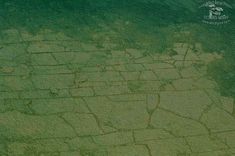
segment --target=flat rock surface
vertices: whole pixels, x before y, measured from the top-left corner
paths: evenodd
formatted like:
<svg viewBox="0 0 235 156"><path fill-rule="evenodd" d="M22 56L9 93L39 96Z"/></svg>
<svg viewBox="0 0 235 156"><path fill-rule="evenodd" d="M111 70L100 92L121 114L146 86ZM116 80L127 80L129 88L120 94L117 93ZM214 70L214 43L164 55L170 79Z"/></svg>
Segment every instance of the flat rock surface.
<svg viewBox="0 0 235 156"><path fill-rule="evenodd" d="M1 42L0 59L0 74L0 153L11 156L35 155L46 156L143 156L183 156L190 155L195 156L224 155L235 152L235 127L234 104L233 99L221 96L216 82L208 77L206 70L208 63L221 57L215 53L209 54L201 52L194 53L189 45L184 43L175 43L176 54L172 55L155 53L146 55L143 49L131 49L117 50L111 47L112 43L106 43L107 47L98 48L94 42L82 42L63 36L66 40L62 42L60 33L50 36L50 41L41 39L40 36L47 36L47 31L34 35L24 31L6 30L12 37L12 42L7 43Z"/></svg>

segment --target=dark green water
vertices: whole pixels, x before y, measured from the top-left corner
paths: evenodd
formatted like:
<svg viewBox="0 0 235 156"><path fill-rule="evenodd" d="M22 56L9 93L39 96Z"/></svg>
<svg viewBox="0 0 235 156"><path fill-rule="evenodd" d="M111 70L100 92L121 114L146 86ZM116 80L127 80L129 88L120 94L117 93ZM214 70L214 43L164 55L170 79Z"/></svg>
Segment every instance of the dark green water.
<svg viewBox="0 0 235 156"><path fill-rule="evenodd" d="M137 47L146 49L146 55L156 52L164 52L165 49L171 47L173 42L188 42L192 44L198 42L202 43L205 51L210 52L217 52L221 53L226 57L221 61L217 61L210 65L209 72L213 79L215 79L220 85L221 90L224 95L231 96L235 96L235 59L234 44L235 40L234 29L234 9L228 11L231 21L230 23L218 26L204 24L200 21L203 12L199 9L199 5L206 1L182 0L178 2L171 0L104 0L100 1L90 0L0 0L0 29L15 28L29 31L36 34L40 29L49 29L63 33L76 39L96 42L98 47L108 36L112 42L119 44L119 48ZM173 34L181 31L190 31L190 35L176 37L172 37ZM225 1L234 7L234 1ZM92 35L96 32L96 36Z"/></svg>

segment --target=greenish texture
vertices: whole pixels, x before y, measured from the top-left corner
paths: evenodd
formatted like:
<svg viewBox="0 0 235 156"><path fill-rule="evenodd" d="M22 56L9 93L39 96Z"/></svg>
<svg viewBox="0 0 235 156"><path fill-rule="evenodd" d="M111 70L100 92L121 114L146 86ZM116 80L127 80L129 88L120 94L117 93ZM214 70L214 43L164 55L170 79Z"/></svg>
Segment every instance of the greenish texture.
<svg viewBox="0 0 235 156"><path fill-rule="evenodd" d="M159 156L231 156L235 154L235 52L235 38L234 9L224 9L225 14L230 16L230 22L222 25L210 25L202 22L202 18L209 11L198 7L206 1L200 0L183 0L177 1L169 0L51 0L0 0L0 156ZM235 8L234 0L225 0L229 4Z"/></svg>

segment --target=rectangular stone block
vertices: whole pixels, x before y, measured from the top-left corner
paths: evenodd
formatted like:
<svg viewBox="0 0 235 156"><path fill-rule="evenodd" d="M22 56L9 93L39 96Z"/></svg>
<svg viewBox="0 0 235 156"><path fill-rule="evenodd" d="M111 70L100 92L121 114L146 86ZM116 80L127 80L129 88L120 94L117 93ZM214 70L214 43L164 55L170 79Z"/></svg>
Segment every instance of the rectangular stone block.
<svg viewBox="0 0 235 156"><path fill-rule="evenodd" d="M31 90L33 89L33 85L30 79L28 78L26 78L18 76L4 76L0 77L0 86L3 86L1 87L0 87L0 91L16 91L27 90ZM2 79L2 83L1 81Z"/></svg>
<svg viewBox="0 0 235 156"><path fill-rule="evenodd" d="M55 52L63 52L65 51L64 46L61 45L60 42L54 42L50 41L52 42L49 41L45 42L47 41L44 41L40 42L35 42L30 44L27 50L31 53L40 53Z"/></svg>
<svg viewBox="0 0 235 156"><path fill-rule="evenodd" d="M94 96L94 90L93 92L92 88L78 88L74 89L70 89L70 92L73 97L77 97L88 96Z"/></svg>
<svg viewBox="0 0 235 156"><path fill-rule="evenodd" d="M55 66L33 66L33 74L38 75L42 75L46 74L44 75L57 74L69 74L73 73L73 71L69 69L66 65L57 65Z"/></svg>
<svg viewBox="0 0 235 156"><path fill-rule="evenodd" d="M70 63L71 65L71 63L80 64L86 64L89 60L91 56L91 54L90 53L80 52L62 52L60 53L53 53L53 55L60 64L66 64Z"/></svg>
<svg viewBox="0 0 235 156"><path fill-rule="evenodd" d="M119 86L106 86L94 87L95 95L112 95L125 94L130 93L130 91L127 86L123 85Z"/></svg>
<svg viewBox="0 0 235 156"><path fill-rule="evenodd" d="M104 71L100 72L93 72L79 73L77 77L78 82L79 80L90 81L102 82L102 81L106 82L111 81L109 82L116 81L122 81L123 79L119 72L109 71Z"/></svg>
<svg viewBox="0 0 235 156"><path fill-rule="evenodd" d="M50 53L43 53L41 54L32 54L31 57L31 64L34 65L56 65L57 63L57 62Z"/></svg>
<svg viewBox="0 0 235 156"><path fill-rule="evenodd" d="M126 81L133 80L139 80L140 76L140 72L121 72L121 74L124 78Z"/></svg>
<svg viewBox="0 0 235 156"><path fill-rule="evenodd" d="M112 100L110 101L144 101L146 100L146 96L143 94L124 94L120 95L112 95L107 97L110 99Z"/></svg>
<svg viewBox="0 0 235 156"><path fill-rule="evenodd" d="M156 69L161 69L174 68L174 66L168 63L161 62L163 63L160 62L158 63L156 63L144 64L144 67L148 70L153 70L154 71Z"/></svg>
<svg viewBox="0 0 235 156"><path fill-rule="evenodd" d="M64 137L75 137L75 135L74 131L71 127L70 125L66 124L66 122L60 118L56 116L44 116L28 115L14 111L10 111L12 112L1 113L0 116L0 124L2 128L0 130L0 134L2 134L2 137L6 138L10 138L14 137L15 139L24 138L40 139Z"/></svg>
<svg viewBox="0 0 235 156"><path fill-rule="evenodd" d="M33 83L37 89L48 89L55 88L59 89L72 87L74 85L74 81L75 75L73 74L58 74L56 75L33 75L32 78Z"/></svg>
<svg viewBox="0 0 235 156"><path fill-rule="evenodd" d="M126 144L134 142L133 141L132 133L130 132L115 132L117 133L103 134L105 135L94 136L93 139L96 144L104 146L110 146Z"/></svg>
<svg viewBox="0 0 235 156"><path fill-rule="evenodd" d="M144 130L138 130L134 131L134 134L136 142L140 142L154 140L156 140L167 139L175 137L173 136L167 132L161 129L146 129Z"/></svg>
<svg viewBox="0 0 235 156"><path fill-rule="evenodd" d="M51 99L33 99L32 102L31 107L37 115L38 114L48 114L46 115L51 114L61 113L70 112L89 113L89 111L84 102L84 101L72 98L55 98Z"/></svg>

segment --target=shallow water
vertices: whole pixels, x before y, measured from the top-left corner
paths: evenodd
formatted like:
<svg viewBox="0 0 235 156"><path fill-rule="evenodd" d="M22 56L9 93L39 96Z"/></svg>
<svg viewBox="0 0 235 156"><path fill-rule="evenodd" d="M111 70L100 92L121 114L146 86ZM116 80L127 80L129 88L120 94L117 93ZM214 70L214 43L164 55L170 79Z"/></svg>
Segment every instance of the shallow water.
<svg viewBox="0 0 235 156"><path fill-rule="evenodd" d="M234 143L235 134L234 109L235 87L235 42L234 9L223 6L223 14L229 16L229 22L219 25L206 24L202 22L204 16L208 15L208 8L199 8L206 1L183 0L176 2L172 0L159 1L155 0L104 0L100 1L90 0L39 0L1 0L0 5L0 135L0 155L67 155L98 156L105 155L126 156L185 155L231 155L235 154ZM234 2L228 0L227 3L234 8Z"/></svg>

